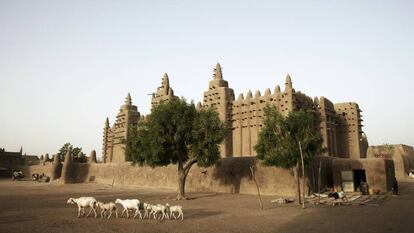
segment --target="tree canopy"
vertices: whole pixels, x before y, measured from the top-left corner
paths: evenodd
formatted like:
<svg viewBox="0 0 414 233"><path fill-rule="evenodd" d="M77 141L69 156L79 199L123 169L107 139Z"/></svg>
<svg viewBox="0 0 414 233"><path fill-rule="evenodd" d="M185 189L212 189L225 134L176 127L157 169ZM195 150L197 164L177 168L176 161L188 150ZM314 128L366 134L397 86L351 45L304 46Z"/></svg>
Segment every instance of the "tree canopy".
<svg viewBox="0 0 414 233"><path fill-rule="evenodd" d="M322 144L323 140L322 136L316 128L314 113L309 111L298 111L290 112L285 118L280 114L275 107L267 106L264 110L265 116L262 129L259 134L258 142L255 148L258 158L262 160L265 165L282 167L287 168L293 168L295 178L297 202L301 203L300 193L299 168L299 164L302 163L303 183L303 201L304 199L304 191L305 187L304 170L305 164L309 162L316 154L323 152Z"/></svg>
<svg viewBox="0 0 414 233"><path fill-rule="evenodd" d="M216 163L220 158L220 154L219 145L222 141L226 133L226 128L219 118L217 113L212 109L204 109L197 111L193 103L187 103L185 99L174 100L163 102L154 108L148 116L136 126L130 128L126 142L126 150L127 158L140 165L148 165L152 167L173 164L178 164L179 192L178 199L185 198L184 186L186 178L192 165L196 164L203 167L207 167Z"/></svg>
<svg viewBox="0 0 414 233"><path fill-rule="evenodd" d="M265 165L282 167L287 168L291 168L297 165L301 159L300 150L298 145L301 144L305 164L311 160L314 156L323 151L322 145L323 141L322 135L320 133L315 127L315 118L313 112L299 111L291 112L287 117L283 117L274 107L267 106L264 110L265 116L263 124L263 128L260 130L258 142L255 148L258 158L262 160Z"/></svg>
<svg viewBox="0 0 414 233"><path fill-rule="evenodd" d="M87 162L87 160L86 155L82 152L82 148L80 147L72 147L74 146L70 143L65 143L59 150L59 152L57 153L61 161L64 161L65 156L69 150L71 154L73 159L78 162Z"/></svg>

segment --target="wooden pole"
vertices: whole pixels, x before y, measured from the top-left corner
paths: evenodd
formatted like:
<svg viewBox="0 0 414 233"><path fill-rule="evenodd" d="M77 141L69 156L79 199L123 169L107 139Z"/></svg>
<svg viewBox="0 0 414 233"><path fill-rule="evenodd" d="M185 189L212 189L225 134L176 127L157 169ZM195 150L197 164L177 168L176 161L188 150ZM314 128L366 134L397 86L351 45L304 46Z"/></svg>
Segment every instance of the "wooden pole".
<svg viewBox="0 0 414 233"><path fill-rule="evenodd" d="M320 159L319 167L318 172L318 195L319 193L318 198L318 204L320 203L320 199L321 185L321 173L322 159Z"/></svg>
<svg viewBox="0 0 414 233"><path fill-rule="evenodd" d="M315 171L315 165L314 167L315 163L313 161L311 167L310 165L312 176L312 191L316 190L317 188L317 179L314 177L316 176Z"/></svg>
<svg viewBox="0 0 414 233"><path fill-rule="evenodd" d="M304 161L301 145L300 140L299 143L299 148L301 157L302 169L302 190L303 188L302 193L302 207L304 210L305 206L305 174L304 165Z"/></svg>
<svg viewBox="0 0 414 233"><path fill-rule="evenodd" d="M295 181L296 185L296 196L295 196L297 200L297 202L300 206L301 204L301 198L300 185L299 170L300 162L298 161L295 166L293 170L294 174Z"/></svg>
<svg viewBox="0 0 414 233"><path fill-rule="evenodd" d="M252 177L252 178L256 186L258 194L260 206L260 211L264 210L263 209L263 207L260 191L259 186L255 177L254 169L254 165L252 165L251 167L250 165L250 169Z"/></svg>

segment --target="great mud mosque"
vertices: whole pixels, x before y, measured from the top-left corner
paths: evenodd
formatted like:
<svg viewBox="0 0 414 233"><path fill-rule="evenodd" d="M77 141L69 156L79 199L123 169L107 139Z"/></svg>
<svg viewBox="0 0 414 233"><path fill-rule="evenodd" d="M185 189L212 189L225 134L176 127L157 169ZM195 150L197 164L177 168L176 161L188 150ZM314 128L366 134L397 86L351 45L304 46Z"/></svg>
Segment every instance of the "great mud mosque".
<svg viewBox="0 0 414 233"><path fill-rule="evenodd" d="M208 88L203 94L203 103L198 103L196 108L205 108L212 107L217 111L221 120L231 127L231 131L227 136L221 146L221 157L247 157L256 155L254 148L257 142L259 131L262 125L264 115L263 110L267 105L275 106L282 115L286 115L290 112L301 110L310 110L315 112L318 121L316 126L320 131L324 139L323 146L327 149L325 156L356 159L366 158L368 143L362 128L361 110L356 102L332 103L327 97L318 97L312 98L294 89L290 75L286 77L283 91L278 84L272 92L270 88L266 89L263 95L257 90L253 96L251 91L247 92L246 96L239 94L237 100L233 89L229 85L228 81L224 80L221 66L217 62L212 80L208 83ZM132 104L131 97L128 93L125 103L121 107L114 124L110 126L108 118L105 123L103 138L103 158L105 163L126 161L123 141L127 135L128 126L137 123L142 117L136 106ZM152 96L152 107L163 101L167 101L176 98L170 84L168 75L164 74L161 85Z"/></svg>

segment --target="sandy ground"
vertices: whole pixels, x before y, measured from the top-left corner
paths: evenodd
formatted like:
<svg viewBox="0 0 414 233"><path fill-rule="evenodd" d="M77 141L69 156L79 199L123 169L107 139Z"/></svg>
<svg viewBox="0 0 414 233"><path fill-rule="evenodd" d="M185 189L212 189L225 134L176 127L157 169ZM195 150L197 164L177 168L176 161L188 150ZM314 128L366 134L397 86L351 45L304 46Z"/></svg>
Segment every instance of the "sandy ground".
<svg viewBox="0 0 414 233"><path fill-rule="evenodd" d="M182 201L172 200L175 195L174 190L141 188L137 187L113 187L95 183L66 185L35 183L28 181L18 181L0 180L0 233L25 232L160 232L285 232L365 232L414 232L414 183L401 183L401 195L397 197L393 196L381 203L374 205L331 206L327 205L310 205L304 210L293 204L281 205L269 203L274 197L268 196L264 197L264 211L259 212L257 196L251 195L244 195L204 193L188 193L192 200ZM77 218L77 208L72 205L66 204L68 197L93 196L102 201L113 201L117 198L137 198L145 202L178 204L183 206L185 218L183 222L166 220L162 222L151 220L128 219L124 218L118 219L113 218L108 220L90 217Z"/></svg>

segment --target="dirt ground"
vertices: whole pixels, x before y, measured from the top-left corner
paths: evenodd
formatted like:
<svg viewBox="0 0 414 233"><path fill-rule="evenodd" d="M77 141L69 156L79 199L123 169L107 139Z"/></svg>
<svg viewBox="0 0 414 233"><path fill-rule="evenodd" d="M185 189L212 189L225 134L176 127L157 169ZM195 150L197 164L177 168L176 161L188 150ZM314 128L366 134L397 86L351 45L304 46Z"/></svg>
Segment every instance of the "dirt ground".
<svg viewBox="0 0 414 233"><path fill-rule="evenodd" d="M400 182L401 196L392 196L383 202L375 205L357 205L339 206L321 205L317 206L309 205L303 210L294 204L283 205L269 203L276 197L264 196L264 210L259 212L257 196L251 195L203 193L188 193L192 200L182 201L173 200L175 194L174 190L141 188L137 187L112 187L107 185L94 183L65 185L36 183L28 181L18 181L0 180L0 233L25 232L100 232L246 232L362 232L366 233L391 232L414 232L414 183ZM77 208L73 205L66 204L68 197L93 196L102 201L113 201L117 198L137 198L142 201L150 203L166 203L182 205L184 210L184 222L167 220L160 222L153 220L125 219L118 219L112 218L108 220L90 217L77 218Z"/></svg>

